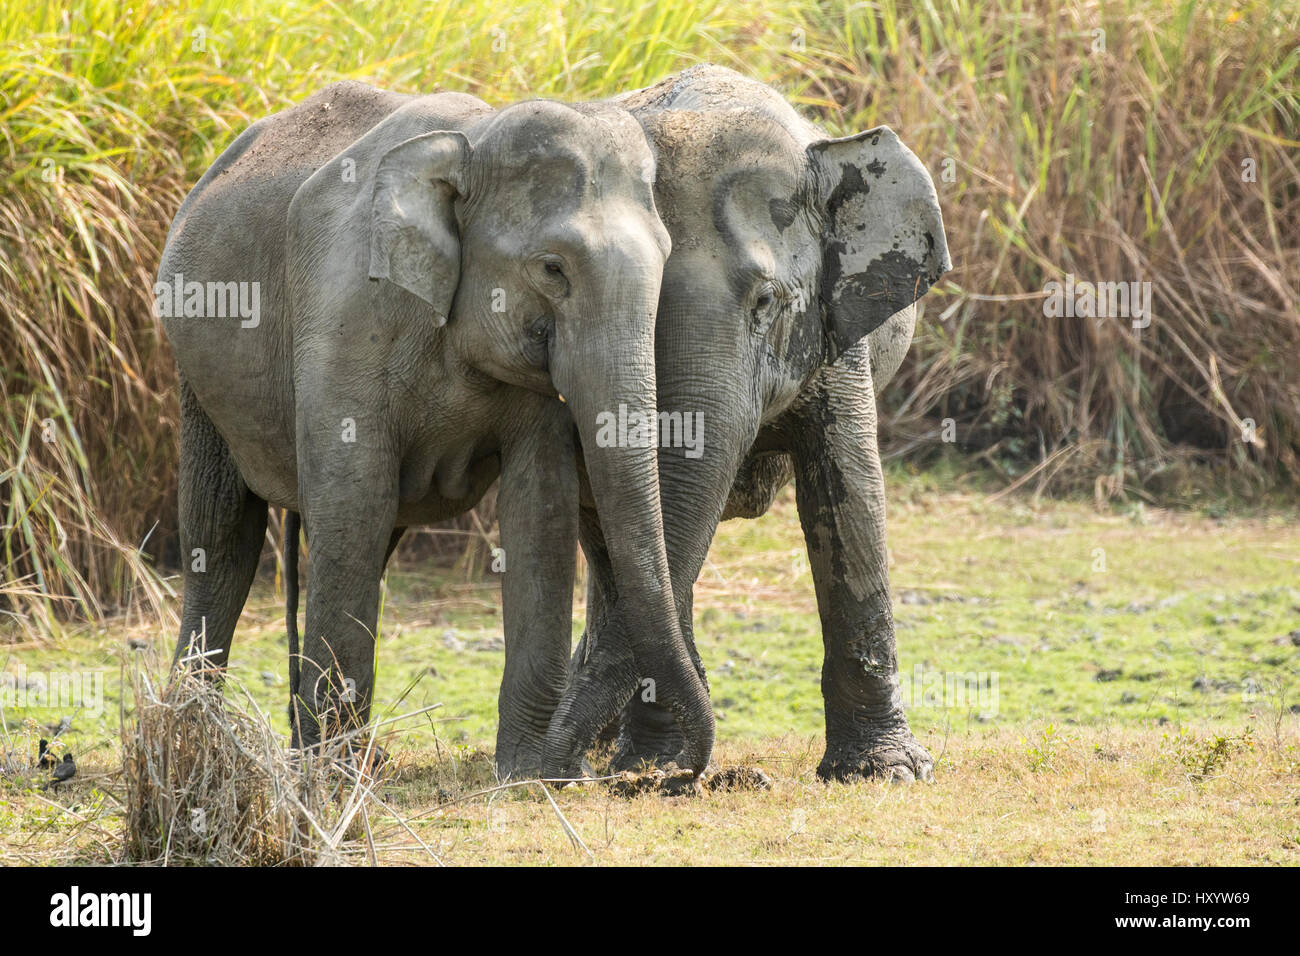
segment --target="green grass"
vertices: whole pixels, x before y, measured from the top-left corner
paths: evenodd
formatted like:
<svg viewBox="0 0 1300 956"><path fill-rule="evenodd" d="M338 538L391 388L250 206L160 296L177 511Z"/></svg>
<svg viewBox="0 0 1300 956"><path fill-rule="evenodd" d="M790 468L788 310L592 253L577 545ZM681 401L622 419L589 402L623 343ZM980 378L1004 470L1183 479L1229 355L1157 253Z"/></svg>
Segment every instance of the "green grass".
<svg viewBox="0 0 1300 956"><path fill-rule="evenodd" d="M896 473L892 479L889 534L901 673L914 725L936 734L998 728L1179 725L1191 722L1236 724L1252 714L1265 718L1300 704L1300 648L1289 635L1300 628L1300 528L1292 511L1225 520L1152 509L1097 512L1090 504L993 500L969 491L928 491L929 478ZM792 496L787 490L767 517L723 525L697 587L696 636L709 673L721 741L738 741L823 731L820 628ZM409 566L389 573L379 646L378 713L391 715L438 703L441 708L405 728L404 746L427 746L432 732L448 747L490 748L495 736L496 698L503 662L499 589L495 581L467 582L452 572ZM77 746L115 747L121 663L138 653L168 659L175 636L129 627L88 628L53 647L30 647L10 654L8 670L103 671L109 700L99 721L77 720ZM280 606L268 580L257 583L236 636L230 669L285 732L286 646ZM944 694L933 681L978 675L965 699ZM63 714L41 709L25 715L50 724ZM130 650L126 636L150 641L150 651ZM583 613L578 586L575 639Z"/></svg>

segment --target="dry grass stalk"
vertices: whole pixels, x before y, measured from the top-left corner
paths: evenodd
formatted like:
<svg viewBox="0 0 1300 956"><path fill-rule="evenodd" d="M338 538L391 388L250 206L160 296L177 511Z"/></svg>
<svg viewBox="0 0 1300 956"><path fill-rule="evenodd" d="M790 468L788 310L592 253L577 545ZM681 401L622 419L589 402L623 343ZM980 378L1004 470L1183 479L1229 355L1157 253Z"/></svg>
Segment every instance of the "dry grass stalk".
<svg viewBox="0 0 1300 956"><path fill-rule="evenodd" d="M185 673L160 685L141 669L131 675L136 709L122 735L126 804L124 832L128 860L161 864L270 865L337 865L346 861L350 843L364 836L369 844L367 803L377 803L374 779L358 772L347 738L327 740L319 751L288 751L252 698L227 679L224 696L220 683Z"/></svg>

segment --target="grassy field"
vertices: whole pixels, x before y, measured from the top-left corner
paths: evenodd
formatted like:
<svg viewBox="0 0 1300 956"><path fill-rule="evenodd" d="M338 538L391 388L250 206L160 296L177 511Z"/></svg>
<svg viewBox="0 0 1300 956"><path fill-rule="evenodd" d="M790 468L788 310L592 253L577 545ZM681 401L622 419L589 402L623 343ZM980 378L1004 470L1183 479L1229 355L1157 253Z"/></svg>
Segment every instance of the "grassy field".
<svg viewBox="0 0 1300 956"><path fill-rule="evenodd" d="M440 703L440 708L396 724L384 745L394 754L394 773L383 790L392 808L444 862L703 862L1122 863L1300 863L1300 522L1292 511L1228 518L1144 508L1097 511L1091 504L990 497L951 479L896 470L891 478L890 542L901 667L913 728L937 759L936 782L929 786L821 785L813 773L822 749L819 628L792 498L788 493L764 520L723 525L697 590L697 629L717 708L720 763L762 767L774 781L773 791L619 799L598 785L554 797L586 849L568 839L552 805L533 788L494 792L490 758L502 661L498 586L410 565L390 573L381 634L377 714L395 716ZM76 715L65 739L83 771L65 791L42 793L14 777L0 787L0 861L103 860L120 844L119 706L124 668L170 655L173 634L116 625L85 630L53 647L16 647L5 664L8 673L101 672L106 696L101 716ZM260 582L237 632L231 672L285 733L285 640L279 602L269 580ZM55 724L65 712L37 708L23 727L8 709L8 746L34 748L39 724ZM405 829L390 821L382 862L425 860Z"/></svg>

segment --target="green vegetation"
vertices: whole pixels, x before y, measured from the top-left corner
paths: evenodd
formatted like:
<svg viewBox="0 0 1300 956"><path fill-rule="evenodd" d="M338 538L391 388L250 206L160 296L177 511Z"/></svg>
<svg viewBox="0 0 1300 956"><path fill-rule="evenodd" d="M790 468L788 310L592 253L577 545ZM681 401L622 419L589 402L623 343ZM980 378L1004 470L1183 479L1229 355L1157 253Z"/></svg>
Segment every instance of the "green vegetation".
<svg viewBox="0 0 1300 956"><path fill-rule="evenodd" d="M982 495L917 490L924 481L894 475L890 523L891 567L904 698L917 728L938 736L998 727L1025 732L1024 754L1049 764L1052 740L1074 725L1176 729L1192 722L1236 725L1253 715L1271 725L1300 713L1300 525L1292 514L1224 521L1153 509L1129 516L1067 503L988 502ZM791 734L808 737L823 731L820 628L792 495L786 492L767 517L723 524L696 590L696 634L709 675L721 739L735 742ZM378 714L389 717L438 703L443 706L403 729L402 746L429 746L431 733L449 747L490 748L495 736L497 691L503 664L499 588L495 580L468 583L412 562L390 573L379 642ZM175 637L172 629L86 626L52 647L19 650L4 669L39 672L103 670L107 700L99 721L78 720L79 740L112 750L117 731L121 667L138 655L168 661ZM263 582L256 587L236 635L230 671L286 734L286 646L281 599ZM39 708L28 715L53 724L63 713ZM574 593L579 636L582 582Z"/></svg>

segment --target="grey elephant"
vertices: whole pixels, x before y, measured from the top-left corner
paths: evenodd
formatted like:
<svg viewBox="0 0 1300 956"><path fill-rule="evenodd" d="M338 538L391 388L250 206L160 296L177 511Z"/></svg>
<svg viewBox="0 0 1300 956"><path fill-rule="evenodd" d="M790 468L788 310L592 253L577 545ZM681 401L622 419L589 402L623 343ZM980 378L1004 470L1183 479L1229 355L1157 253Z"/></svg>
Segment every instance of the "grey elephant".
<svg viewBox="0 0 1300 956"><path fill-rule="evenodd" d="M903 361L916 322L914 302L951 266L933 182L924 167L887 127L833 139L802 119L776 91L724 68L703 65L613 100L637 116L658 150L656 202L674 243L660 293L656 339L658 402L664 424L680 416L701 416L704 442L692 452L663 435L659 469L670 571L681 624L693 653L692 590L720 519L760 516L792 476L820 613L825 650L822 678L828 746L817 770L824 779L876 776L910 779L930 777L933 760L912 734L902 709L886 560L884 487L877 445L875 395ZM601 664L617 591L611 532L587 497L579 531L590 568L587 629L572 661L575 674ZM667 710L632 695L619 725L615 767L675 759L684 743Z"/></svg>
<svg viewBox="0 0 1300 956"><path fill-rule="evenodd" d="M713 715L672 610L653 447L600 447L593 423L600 411L624 406L654 416L653 318L669 241L652 201L653 157L640 126L619 107L530 101L499 110L465 94L405 96L344 82L251 126L219 158L182 204L167 240L154 293L180 371L182 420L179 498L185 589L177 661L224 665L262 547L268 503L300 513L311 545L301 676L295 682L295 735L300 746L367 721L372 695L379 588L385 564L403 529L469 510L498 476L506 647L496 759L502 775L574 773L585 745L574 729L594 719L579 683L565 697L578 514L576 439L582 441L591 496L612 543L611 641L680 721L693 768L704 769L713 743Z"/></svg>

